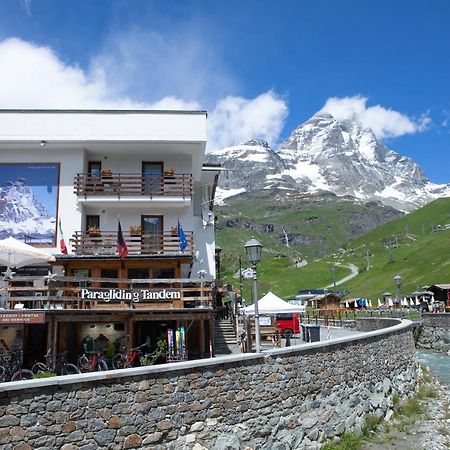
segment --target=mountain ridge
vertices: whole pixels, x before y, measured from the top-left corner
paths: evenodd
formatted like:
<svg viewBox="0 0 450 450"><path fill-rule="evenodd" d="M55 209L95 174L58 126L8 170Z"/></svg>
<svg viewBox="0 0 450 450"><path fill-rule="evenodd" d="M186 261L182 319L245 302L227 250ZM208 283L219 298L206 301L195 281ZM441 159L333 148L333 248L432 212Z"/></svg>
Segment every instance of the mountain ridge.
<svg viewBox="0 0 450 450"><path fill-rule="evenodd" d="M209 161L230 169L227 174L219 179L218 198L219 202L228 196L245 191L277 188L312 194L322 191L327 191L340 196L350 196L360 202L373 201L404 211L411 211L432 201L436 198L450 196L450 184L439 185L431 182L426 176L420 166L411 159L390 149L369 129L354 121L337 121L330 113L319 112L294 129L275 151L264 141L257 139L252 139L243 144L226 148L207 155Z"/></svg>

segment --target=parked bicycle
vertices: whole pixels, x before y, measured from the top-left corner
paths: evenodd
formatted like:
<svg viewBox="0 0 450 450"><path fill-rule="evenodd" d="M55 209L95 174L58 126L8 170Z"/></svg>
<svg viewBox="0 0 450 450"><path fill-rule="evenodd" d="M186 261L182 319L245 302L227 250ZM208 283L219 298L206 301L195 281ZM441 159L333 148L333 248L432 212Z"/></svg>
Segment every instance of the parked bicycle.
<svg viewBox="0 0 450 450"><path fill-rule="evenodd" d="M0 367L0 382L15 381L28 380L33 378L33 374L30 370L22 368L22 352L13 352L9 355L5 355L2 359L2 364Z"/></svg>
<svg viewBox="0 0 450 450"><path fill-rule="evenodd" d="M37 374L45 372L53 372L59 375L71 375L80 373L79 369L73 364L67 362L66 358L67 352L59 354L54 358L50 350L49 350L45 356L46 363L37 362L33 365L31 370L33 374Z"/></svg>
<svg viewBox="0 0 450 450"><path fill-rule="evenodd" d="M131 349L127 351L126 347L123 347L123 353L117 353L112 359L112 365L114 369L122 369L127 368L136 367L141 366L140 359L143 355L142 349L146 347L148 348L148 344L146 342L140 346Z"/></svg>
<svg viewBox="0 0 450 450"><path fill-rule="evenodd" d="M79 369L82 373L100 371L108 371L108 366L101 352L89 352L82 355L78 360L77 364Z"/></svg>

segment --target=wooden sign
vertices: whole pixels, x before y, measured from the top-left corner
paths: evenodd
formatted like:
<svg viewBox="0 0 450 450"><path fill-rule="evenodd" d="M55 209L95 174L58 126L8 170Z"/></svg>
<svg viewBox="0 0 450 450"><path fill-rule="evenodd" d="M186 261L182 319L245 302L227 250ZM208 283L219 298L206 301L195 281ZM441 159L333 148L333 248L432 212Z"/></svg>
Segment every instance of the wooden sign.
<svg viewBox="0 0 450 450"><path fill-rule="evenodd" d="M136 303L141 302L168 302L181 299L181 292L177 289L131 289L86 288L82 288L80 295L81 299L102 301L106 303L115 303L123 301L127 301Z"/></svg>
<svg viewBox="0 0 450 450"><path fill-rule="evenodd" d="M0 324L45 324L45 312L20 311L0 311Z"/></svg>

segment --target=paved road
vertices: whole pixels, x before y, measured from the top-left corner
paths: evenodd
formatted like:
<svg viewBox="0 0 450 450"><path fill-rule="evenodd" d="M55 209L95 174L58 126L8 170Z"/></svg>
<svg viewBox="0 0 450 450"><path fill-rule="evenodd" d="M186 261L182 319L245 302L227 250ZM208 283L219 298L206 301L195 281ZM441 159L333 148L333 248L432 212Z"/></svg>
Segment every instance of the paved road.
<svg viewBox="0 0 450 450"><path fill-rule="evenodd" d="M353 264L344 264L336 263L336 265L341 267L345 267L351 270L351 274L335 282L336 286L339 285L343 284L348 281L355 277L359 274L358 267ZM326 288L333 288L335 284L331 284L325 287Z"/></svg>

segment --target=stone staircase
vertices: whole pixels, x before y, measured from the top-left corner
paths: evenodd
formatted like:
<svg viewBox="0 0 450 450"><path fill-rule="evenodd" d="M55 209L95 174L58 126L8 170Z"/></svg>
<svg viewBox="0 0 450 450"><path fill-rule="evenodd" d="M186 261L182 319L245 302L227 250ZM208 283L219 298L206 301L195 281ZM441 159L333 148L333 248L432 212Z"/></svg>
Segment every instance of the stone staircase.
<svg viewBox="0 0 450 450"><path fill-rule="evenodd" d="M240 353L240 349L236 343L236 335L230 319L223 319L221 320L214 320L214 355L217 356L225 355L229 354Z"/></svg>

